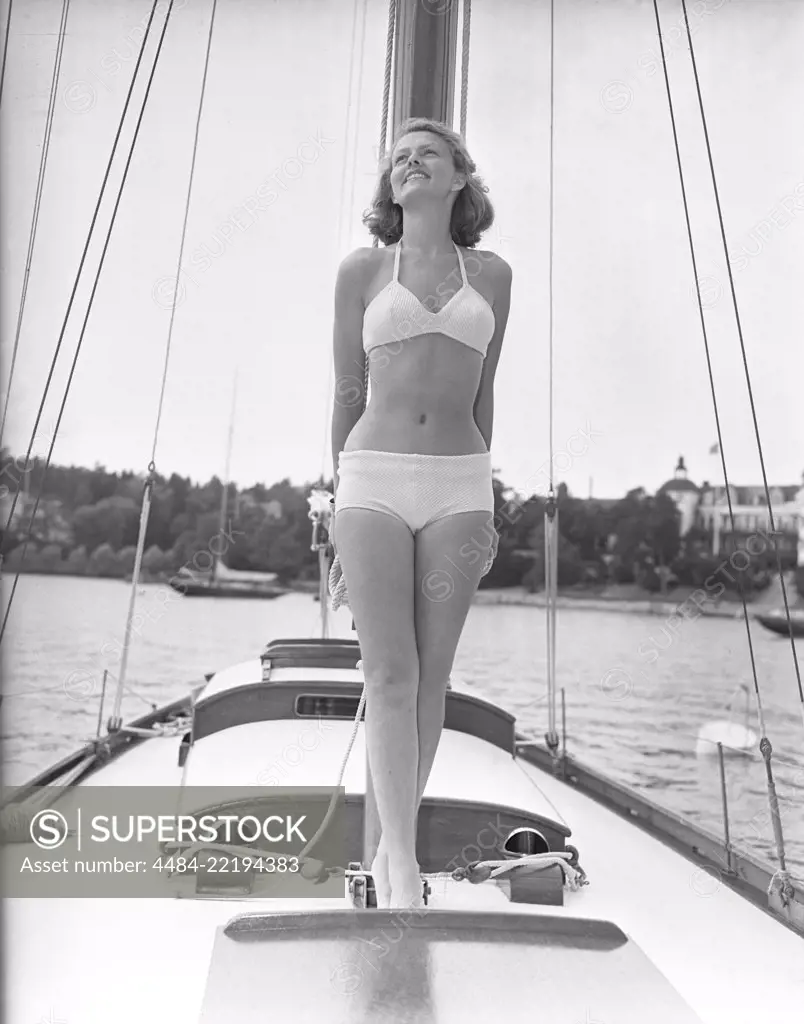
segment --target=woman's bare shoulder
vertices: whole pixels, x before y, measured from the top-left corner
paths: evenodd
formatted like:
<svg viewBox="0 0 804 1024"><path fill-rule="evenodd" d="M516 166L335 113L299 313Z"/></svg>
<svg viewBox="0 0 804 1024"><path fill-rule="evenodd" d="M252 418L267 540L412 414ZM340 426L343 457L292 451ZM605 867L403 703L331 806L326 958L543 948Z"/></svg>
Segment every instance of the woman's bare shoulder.
<svg viewBox="0 0 804 1024"><path fill-rule="evenodd" d="M367 276L375 271L382 257L381 250L377 247L360 247L348 254L341 262L339 268L339 277L345 277L354 282L365 282Z"/></svg>
<svg viewBox="0 0 804 1024"><path fill-rule="evenodd" d="M501 281L510 280L512 276L512 269L505 259L492 251L476 249L471 251L490 271L495 278Z"/></svg>

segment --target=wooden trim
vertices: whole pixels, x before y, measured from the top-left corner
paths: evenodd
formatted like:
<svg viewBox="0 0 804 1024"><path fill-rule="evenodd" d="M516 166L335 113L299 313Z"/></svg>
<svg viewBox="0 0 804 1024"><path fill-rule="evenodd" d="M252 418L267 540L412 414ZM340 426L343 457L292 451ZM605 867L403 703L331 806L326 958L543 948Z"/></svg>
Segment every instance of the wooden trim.
<svg viewBox="0 0 804 1024"><path fill-rule="evenodd" d="M549 942L563 947L608 952L625 946L629 939L613 922L556 915L539 915L493 911L431 909L425 914L409 913L417 919L412 927L420 934L433 933L435 942L491 941L495 935L519 943L543 946ZM286 938L293 932L310 941L331 941L334 936L369 936L375 939L382 926L393 924L403 915L397 910L355 909L347 911L301 911L242 914L234 916L224 928L224 934L232 940L250 942Z"/></svg>

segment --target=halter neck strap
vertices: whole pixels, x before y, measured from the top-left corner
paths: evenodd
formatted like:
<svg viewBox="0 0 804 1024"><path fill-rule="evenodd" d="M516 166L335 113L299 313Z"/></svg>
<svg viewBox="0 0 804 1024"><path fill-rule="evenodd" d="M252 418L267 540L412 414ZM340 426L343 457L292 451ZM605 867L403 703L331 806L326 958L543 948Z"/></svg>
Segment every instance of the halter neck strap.
<svg viewBox="0 0 804 1024"><path fill-rule="evenodd" d="M396 246L394 262L393 281L398 282L401 252L402 248L402 239L400 238ZM457 244L453 241L453 245L457 254L462 278L462 283L464 287L468 286L468 280L463 256Z"/></svg>
<svg viewBox="0 0 804 1024"><path fill-rule="evenodd" d="M463 256L457 244L453 242L458 257L462 278L463 287L468 287L468 281Z"/></svg>

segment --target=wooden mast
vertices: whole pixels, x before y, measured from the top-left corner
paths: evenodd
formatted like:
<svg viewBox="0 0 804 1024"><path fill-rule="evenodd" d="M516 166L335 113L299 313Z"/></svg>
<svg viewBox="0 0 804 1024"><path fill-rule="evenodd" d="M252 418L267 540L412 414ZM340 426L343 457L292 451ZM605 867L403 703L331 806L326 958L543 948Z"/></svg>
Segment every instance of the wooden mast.
<svg viewBox="0 0 804 1024"><path fill-rule="evenodd" d="M458 0L397 0L394 59L392 78L393 107L389 135L389 145L401 123L411 117L425 117L453 125L454 98L458 29ZM364 820L363 865L367 870L373 862L380 836L379 820L368 761L366 756L366 786Z"/></svg>
<svg viewBox="0 0 804 1024"><path fill-rule="evenodd" d="M458 0L397 0L397 17L392 88L394 99L391 138L403 121L410 117L426 117L452 125L453 119L458 23Z"/></svg>

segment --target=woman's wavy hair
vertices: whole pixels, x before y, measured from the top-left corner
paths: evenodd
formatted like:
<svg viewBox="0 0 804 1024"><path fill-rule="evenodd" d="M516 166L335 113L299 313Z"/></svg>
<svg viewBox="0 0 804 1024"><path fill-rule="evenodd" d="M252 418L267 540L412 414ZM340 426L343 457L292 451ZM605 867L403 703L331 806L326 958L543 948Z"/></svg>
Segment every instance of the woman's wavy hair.
<svg viewBox="0 0 804 1024"><path fill-rule="evenodd" d="M385 245L396 243L402 237L403 209L394 202L390 183L392 151L402 137L413 132L428 132L436 135L445 141L450 151L456 170L466 175L466 183L453 205L450 228L453 241L463 247L473 248L494 221L494 208L487 195L488 189L476 172L476 166L466 148L463 138L444 123L424 118L411 118L404 122L397 131L389 153L382 160L378 185L370 208L363 214L363 222L371 233Z"/></svg>

